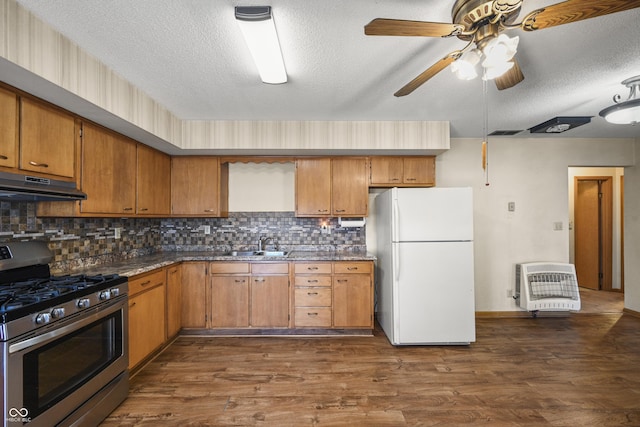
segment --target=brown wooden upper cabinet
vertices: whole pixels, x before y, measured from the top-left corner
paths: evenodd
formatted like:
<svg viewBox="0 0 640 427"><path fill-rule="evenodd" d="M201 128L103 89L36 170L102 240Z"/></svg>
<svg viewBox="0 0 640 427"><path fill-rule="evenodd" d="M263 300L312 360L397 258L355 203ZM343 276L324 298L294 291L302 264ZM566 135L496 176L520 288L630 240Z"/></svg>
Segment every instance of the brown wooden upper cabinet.
<svg viewBox="0 0 640 427"><path fill-rule="evenodd" d="M369 185L372 187L426 187L435 186L435 156L411 156L407 157L399 156L374 156L370 158L370 176Z"/></svg>
<svg viewBox="0 0 640 427"><path fill-rule="evenodd" d="M0 88L0 167L17 168L18 164L18 155L19 151L18 144L18 126L19 122L18 103L18 99L16 94Z"/></svg>
<svg viewBox="0 0 640 427"><path fill-rule="evenodd" d="M166 216L170 215L171 207L170 185L171 179L171 161L169 156L159 151L141 144L137 144L137 195L136 212L139 216L154 215L161 215Z"/></svg>
<svg viewBox="0 0 640 427"><path fill-rule="evenodd" d="M339 158L302 158L296 159L296 216L303 217L315 217L332 216L355 217L366 216L368 211L368 197L367 174L368 164L366 158L346 157Z"/></svg>
<svg viewBox="0 0 640 427"><path fill-rule="evenodd" d="M171 158L171 213L175 216L198 217L228 217L228 163L220 164L219 157L199 156L183 156Z"/></svg>
<svg viewBox="0 0 640 427"><path fill-rule="evenodd" d="M83 127L82 160L82 173L81 188L88 196L86 200L80 202L80 213L85 214L108 214L131 215L135 214L136 198L136 142L120 135L97 126L85 123Z"/></svg>
<svg viewBox="0 0 640 427"><path fill-rule="evenodd" d="M72 180L75 176L76 146L76 133L75 118L71 115L42 103L26 98L20 98L20 145L19 166L21 170L40 174L51 175L64 179Z"/></svg>

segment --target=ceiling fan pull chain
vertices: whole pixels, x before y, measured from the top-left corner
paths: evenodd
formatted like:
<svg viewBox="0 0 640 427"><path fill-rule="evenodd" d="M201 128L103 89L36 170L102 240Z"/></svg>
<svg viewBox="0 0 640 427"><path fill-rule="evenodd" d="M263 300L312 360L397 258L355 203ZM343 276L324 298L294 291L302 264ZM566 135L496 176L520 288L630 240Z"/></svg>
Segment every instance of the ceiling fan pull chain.
<svg viewBox="0 0 640 427"><path fill-rule="evenodd" d="M487 79L483 78L482 80L483 102L483 136L484 138L482 144L482 166L484 171L485 177L485 186L489 186L489 166L488 139L488 86ZM486 69L484 72L486 73Z"/></svg>

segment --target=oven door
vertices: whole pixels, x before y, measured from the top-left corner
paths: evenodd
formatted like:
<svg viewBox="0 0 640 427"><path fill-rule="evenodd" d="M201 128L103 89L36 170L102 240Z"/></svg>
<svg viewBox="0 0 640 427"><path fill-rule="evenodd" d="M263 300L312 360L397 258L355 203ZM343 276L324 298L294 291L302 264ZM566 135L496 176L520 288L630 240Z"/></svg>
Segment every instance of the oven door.
<svg viewBox="0 0 640 427"><path fill-rule="evenodd" d="M5 426L28 422L31 427L55 425L68 416L117 378L123 378L128 382L128 374L121 375L128 367L127 335L128 312L127 299L124 295L69 318L58 322L50 329L37 334L19 338L9 342L5 351L7 363L5 381Z"/></svg>

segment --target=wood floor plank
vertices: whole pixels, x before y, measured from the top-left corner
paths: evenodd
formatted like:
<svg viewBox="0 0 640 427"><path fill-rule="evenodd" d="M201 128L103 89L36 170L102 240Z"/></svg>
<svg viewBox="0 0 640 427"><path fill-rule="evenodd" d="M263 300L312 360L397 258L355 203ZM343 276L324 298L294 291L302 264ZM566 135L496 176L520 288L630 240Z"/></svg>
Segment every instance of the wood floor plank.
<svg viewBox="0 0 640 427"><path fill-rule="evenodd" d="M425 346L393 347L378 328L371 337L180 337L164 352L132 378L129 398L102 423L103 427L126 426L451 426L480 424L494 426L640 426L640 318L617 314L538 318L480 318L477 322L477 342L467 346Z"/></svg>

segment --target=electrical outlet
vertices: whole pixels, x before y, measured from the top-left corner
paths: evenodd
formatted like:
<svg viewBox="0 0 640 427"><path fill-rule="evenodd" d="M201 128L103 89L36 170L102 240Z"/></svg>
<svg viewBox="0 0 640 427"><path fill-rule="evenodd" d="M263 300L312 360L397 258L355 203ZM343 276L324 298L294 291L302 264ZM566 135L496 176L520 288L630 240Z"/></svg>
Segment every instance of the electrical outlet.
<svg viewBox="0 0 640 427"><path fill-rule="evenodd" d="M330 234L330 226L325 224L324 223L321 227L321 234Z"/></svg>
<svg viewBox="0 0 640 427"><path fill-rule="evenodd" d="M211 226L209 225L205 225L203 226L204 234L207 235L211 234Z"/></svg>
<svg viewBox="0 0 640 427"><path fill-rule="evenodd" d="M121 238L121 234L122 228L120 227L115 227L114 230L114 237L115 239L119 239Z"/></svg>
<svg viewBox="0 0 640 427"><path fill-rule="evenodd" d="M508 289L507 288L506 293L507 298L513 298L513 291L512 289Z"/></svg>
<svg viewBox="0 0 640 427"><path fill-rule="evenodd" d="M553 226L555 231L559 231L563 230L563 223L561 222L554 222Z"/></svg>
<svg viewBox="0 0 640 427"><path fill-rule="evenodd" d="M515 202L508 202L508 211L511 212L515 212Z"/></svg>

